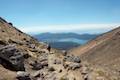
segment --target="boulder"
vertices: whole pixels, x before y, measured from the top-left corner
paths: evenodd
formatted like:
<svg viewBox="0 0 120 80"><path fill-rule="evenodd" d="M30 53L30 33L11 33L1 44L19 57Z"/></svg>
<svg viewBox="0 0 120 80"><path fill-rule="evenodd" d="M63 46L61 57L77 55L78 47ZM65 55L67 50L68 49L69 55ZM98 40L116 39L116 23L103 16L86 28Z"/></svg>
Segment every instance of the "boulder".
<svg viewBox="0 0 120 80"><path fill-rule="evenodd" d="M10 21L8 24L12 26L13 26L13 25Z"/></svg>
<svg viewBox="0 0 120 80"><path fill-rule="evenodd" d="M64 61L75 62L76 63L80 63L81 62L80 57L72 55L68 55L64 57Z"/></svg>
<svg viewBox="0 0 120 80"><path fill-rule="evenodd" d="M3 60L1 61L6 63L6 65L12 65L10 66L8 67L12 67L12 69L17 70L25 70L24 65L24 58L23 53L18 50L15 46L16 45L7 45L5 46L0 48L0 58Z"/></svg>
<svg viewBox="0 0 120 80"><path fill-rule="evenodd" d="M39 70L45 67L46 66L48 66L48 61L44 61L40 62L34 61L36 62L29 64L31 65L33 70Z"/></svg>

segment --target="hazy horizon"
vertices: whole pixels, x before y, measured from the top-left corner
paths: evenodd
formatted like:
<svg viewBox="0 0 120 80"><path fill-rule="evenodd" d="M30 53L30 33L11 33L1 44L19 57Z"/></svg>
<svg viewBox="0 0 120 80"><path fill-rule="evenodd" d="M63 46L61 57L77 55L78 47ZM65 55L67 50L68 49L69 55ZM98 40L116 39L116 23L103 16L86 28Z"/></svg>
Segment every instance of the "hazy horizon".
<svg viewBox="0 0 120 80"><path fill-rule="evenodd" d="M95 34L106 32L110 30L119 26L120 24L120 15L119 17L120 11L120 1L118 0L73 0L75 1L71 0L18 0L1 0L0 7L0 16L9 21L13 23L13 25L24 32L31 34L35 34L48 32L57 33L68 32L72 32L82 34L86 33Z"/></svg>

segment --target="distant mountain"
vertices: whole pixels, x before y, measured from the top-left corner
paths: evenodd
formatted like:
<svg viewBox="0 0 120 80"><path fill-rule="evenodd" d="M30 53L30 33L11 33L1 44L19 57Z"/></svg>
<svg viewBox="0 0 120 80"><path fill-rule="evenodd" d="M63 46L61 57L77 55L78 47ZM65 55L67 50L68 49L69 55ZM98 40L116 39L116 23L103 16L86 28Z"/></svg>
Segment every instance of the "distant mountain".
<svg viewBox="0 0 120 80"><path fill-rule="evenodd" d="M43 33L41 34L35 35L35 37L39 40L49 40L47 39L53 40L64 39L69 38L73 38L81 40L90 40L96 37L97 37L98 34L84 34L70 33Z"/></svg>
<svg viewBox="0 0 120 80"><path fill-rule="evenodd" d="M99 35L97 34L83 34L69 33L44 33L40 34L33 36L38 39L40 41L48 43L54 48L60 49L64 49L67 50L72 48L75 47L79 46L84 44L90 40L95 38Z"/></svg>

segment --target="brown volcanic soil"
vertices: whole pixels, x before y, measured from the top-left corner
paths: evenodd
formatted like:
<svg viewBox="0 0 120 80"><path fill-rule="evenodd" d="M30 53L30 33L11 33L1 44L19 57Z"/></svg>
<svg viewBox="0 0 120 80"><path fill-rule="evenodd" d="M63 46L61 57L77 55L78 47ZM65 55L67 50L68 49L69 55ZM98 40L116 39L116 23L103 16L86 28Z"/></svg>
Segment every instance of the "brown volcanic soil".
<svg viewBox="0 0 120 80"><path fill-rule="evenodd" d="M119 69L120 67L120 62L119 64L120 60L120 27L117 28L113 30L103 34L96 38L96 39L89 42L87 44L77 48L70 50L69 53L72 54L78 55L80 56L82 60L84 60L93 64L99 64L97 65L107 66L115 69Z"/></svg>

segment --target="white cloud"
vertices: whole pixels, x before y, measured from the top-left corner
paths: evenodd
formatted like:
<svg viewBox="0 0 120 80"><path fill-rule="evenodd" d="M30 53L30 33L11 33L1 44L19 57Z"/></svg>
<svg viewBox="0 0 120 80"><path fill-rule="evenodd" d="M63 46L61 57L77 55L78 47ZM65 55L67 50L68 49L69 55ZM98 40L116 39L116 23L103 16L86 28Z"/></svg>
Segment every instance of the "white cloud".
<svg viewBox="0 0 120 80"><path fill-rule="evenodd" d="M120 24L72 24L70 25L56 25L42 26L36 26L22 27L20 29L25 32L28 33L37 33L50 32L54 33L59 32L70 32L85 33L97 33L104 32L110 30L119 26Z"/></svg>

